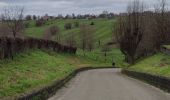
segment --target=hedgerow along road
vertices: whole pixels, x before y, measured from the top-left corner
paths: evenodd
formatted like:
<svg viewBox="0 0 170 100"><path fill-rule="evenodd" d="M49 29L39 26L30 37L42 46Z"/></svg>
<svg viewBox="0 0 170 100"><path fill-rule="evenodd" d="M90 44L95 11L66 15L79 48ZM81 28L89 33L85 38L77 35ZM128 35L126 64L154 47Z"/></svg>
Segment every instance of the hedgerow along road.
<svg viewBox="0 0 170 100"><path fill-rule="evenodd" d="M170 100L170 94L164 92L152 86L138 80L130 78L120 73L121 69L94 69L96 70L91 70L82 72L80 73L73 79L64 87L60 90L52 97L48 100Z"/></svg>

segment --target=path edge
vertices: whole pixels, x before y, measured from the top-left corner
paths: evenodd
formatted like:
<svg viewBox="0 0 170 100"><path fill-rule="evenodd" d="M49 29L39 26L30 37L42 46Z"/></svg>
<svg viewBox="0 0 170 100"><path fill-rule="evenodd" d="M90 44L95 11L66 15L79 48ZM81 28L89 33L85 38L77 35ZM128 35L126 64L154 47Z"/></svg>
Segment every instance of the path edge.
<svg viewBox="0 0 170 100"><path fill-rule="evenodd" d="M156 75L154 75L146 73L133 71L125 69L122 69L121 73L128 76L129 77L131 77L142 81L158 88L166 92L170 93L170 78Z"/></svg>

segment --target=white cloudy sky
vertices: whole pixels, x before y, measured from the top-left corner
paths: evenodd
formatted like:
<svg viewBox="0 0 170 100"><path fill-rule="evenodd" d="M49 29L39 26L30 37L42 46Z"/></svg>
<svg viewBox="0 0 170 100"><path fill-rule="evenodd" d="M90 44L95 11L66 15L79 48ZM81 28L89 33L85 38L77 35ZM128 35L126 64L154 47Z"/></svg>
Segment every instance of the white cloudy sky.
<svg viewBox="0 0 170 100"><path fill-rule="evenodd" d="M31 14L42 15L46 13L47 13L50 15L67 14L73 14L71 13L80 14L78 13L83 14L88 13L92 14L96 14L100 13L104 10L117 13L122 12L126 10L126 5L132 0L0 0L0 13L2 10L3 6L12 5L20 5L25 7L25 13L27 14ZM142 0L149 5L154 4L159 0ZM166 0L169 2L170 4L170 0Z"/></svg>

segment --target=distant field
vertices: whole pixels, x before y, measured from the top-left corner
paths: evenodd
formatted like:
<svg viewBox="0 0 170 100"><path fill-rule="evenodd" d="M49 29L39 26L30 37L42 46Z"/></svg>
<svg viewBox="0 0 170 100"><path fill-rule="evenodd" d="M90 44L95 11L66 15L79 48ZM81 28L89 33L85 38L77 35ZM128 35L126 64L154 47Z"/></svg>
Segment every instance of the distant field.
<svg viewBox="0 0 170 100"><path fill-rule="evenodd" d="M42 38L44 31L49 27L53 25L56 25L60 27L60 29L62 36L61 38L64 42L64 40L67 36L67 34L72 33L70 32L74 33L77 40L79 43L79 33L80 29L78 28L73 27L71 30L68 30L64 29L65 22L66 23L70 23L74 24L74 22L79 22L79 24L86 24L90 25L91 22L94 22L94 25L96 29L95 37L96 41L101 40L101 43L105 44L106 43L112 39L112 28L115 21L115 19L110 20L108 19L96 19L92 20L84 19L60 19L56 20L51 20L46 23L47 24L41 27L37 27L35 26L35 22L33 21L28 22L30 23L29 28L26 28L25 33L28 36L39 38Z"/></svg>
<svg viewBox="0 0 170 100"><path fill-rule="evenodd" d="M30 50L26 52L19 54L12 59L0 60L0 99L5 98L3 97L8 97L20 95L24 93L27 93L36 89L38 89L47 85L50 84L55 81L63 78L74 70L81 67L85 67L90 66L88 67L95 66L99 67L102 66L111 66L111 64L109 63L105 63L98 61L86 58L82 58L82 57L78 55L60 54L50 51L46 51L46 52L39 50ZM12 100L9 97L8 100Z"/></svg>
<svg viewBox="0 0 170 100"><path fill-rule="evenodd" d="M62 36L61 37L62 41L64 41L66 37L67 37L69 33L74 33L76 38L76 40L78 43L79 45L80 39L79 41L80 28L75 28L74 25L75 22L79 22L80 25L85 24L90 25L92 21L93 23L94 21L94 25L96 29L95 36L96 43L95 44L95 49L91 52L88 51L84 52L83 51L79 49L77 53L82 57L84 58L85 57L92 59L92 60L96 60L96 59L101 61L105 61L105 58L104 53L101 52L104 45L109 42L112 41L113 37L112 29L115 21L117 19L95 19L91 20L85 19L59 19L55 20L49 20L44 26L40 27L36 27L35 25L35 21L29 21L30 25L29 24L29 28L26 28L25 33L26 35L31 37L42 38L44 32L47 28L51 26L56 25L59 27L61 32L60 32ZM124 66L123 63L124 56L123 55L117 47L112 47L109 52L107 52L106 62L110 63L115 62L117 66ZM64 25L67 23L71 23L73 24L73 28L70 30L66 30L64 27ZM100 39L101 44L102 45L98 46L98 42ZM84 55L85 52L85 56Z"/></svg>

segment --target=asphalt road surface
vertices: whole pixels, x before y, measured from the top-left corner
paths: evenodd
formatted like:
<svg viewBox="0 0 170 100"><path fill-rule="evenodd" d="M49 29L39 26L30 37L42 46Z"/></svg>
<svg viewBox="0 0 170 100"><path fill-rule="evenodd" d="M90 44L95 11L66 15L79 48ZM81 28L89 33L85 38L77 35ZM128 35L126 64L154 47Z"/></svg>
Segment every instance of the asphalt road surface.
<svg viewBox="0 0 170 100"><path fill-rule="evenodd" d="M170 94L164 92L152 86L142 82L135 79L130 78L120 73L120 69L97 69L95 70L91 70L80 73L73 79L64 87L60 90L52 97L48 100L170 100Z"/></svg>

